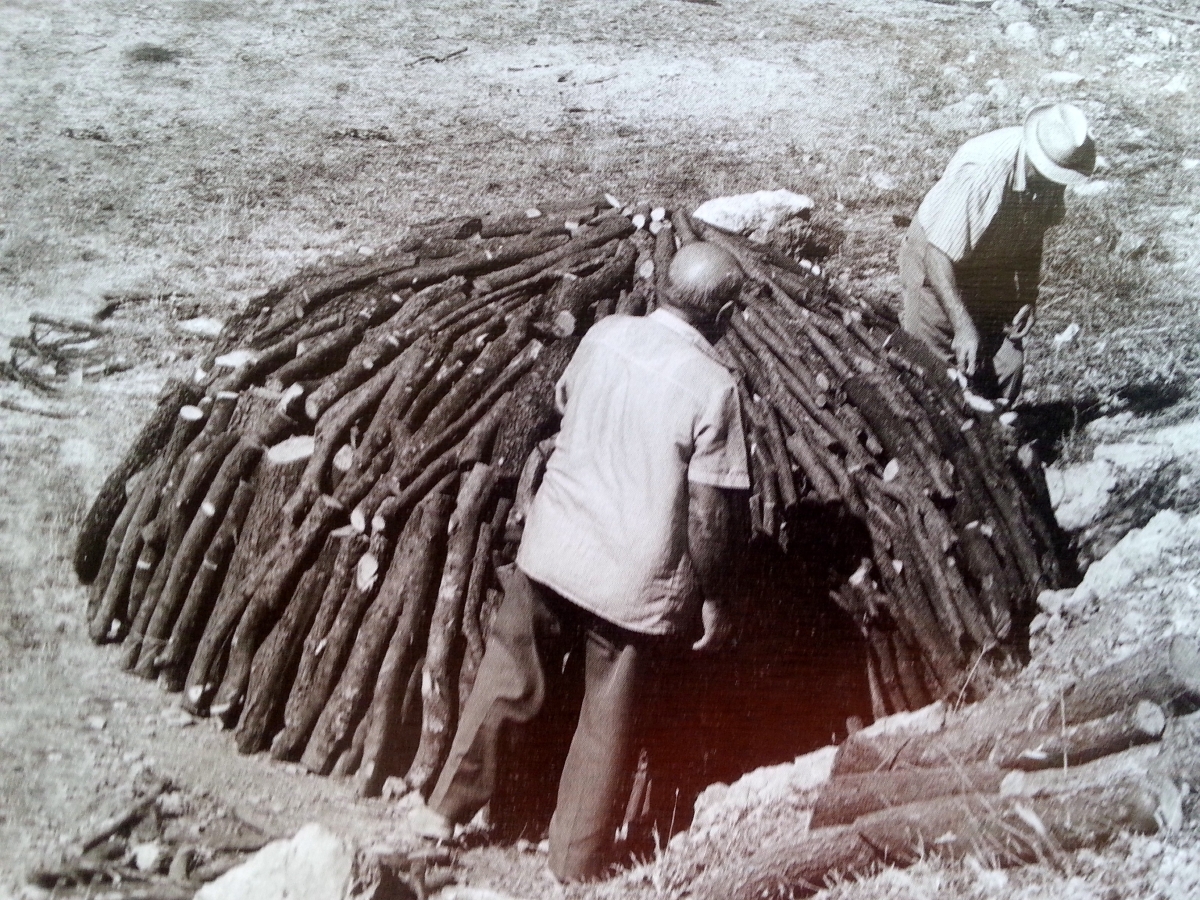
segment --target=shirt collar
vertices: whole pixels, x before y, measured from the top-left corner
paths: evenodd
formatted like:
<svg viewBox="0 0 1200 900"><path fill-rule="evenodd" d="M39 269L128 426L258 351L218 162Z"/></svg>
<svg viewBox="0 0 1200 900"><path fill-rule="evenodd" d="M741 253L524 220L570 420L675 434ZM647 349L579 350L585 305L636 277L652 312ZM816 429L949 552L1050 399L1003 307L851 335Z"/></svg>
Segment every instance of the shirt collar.
<svg viewBox="0 0 1200 900"><path fill-rule="evenodd" d="M725 368L726 364L717 353L710 342L693 326L682 318L666 309L660 307L654 311L646 318L667 328L682 337L695 346L707 356Z"/></svg>
<svg viewBox="0 0 1200 900"><path fill-rule="evenodd" d="M1012 189L1016 192L1024 192L1027 186L1026 181L1026 156L1024 138L1023 136L1018 146L1014 171L1012 181Z"/></svg>

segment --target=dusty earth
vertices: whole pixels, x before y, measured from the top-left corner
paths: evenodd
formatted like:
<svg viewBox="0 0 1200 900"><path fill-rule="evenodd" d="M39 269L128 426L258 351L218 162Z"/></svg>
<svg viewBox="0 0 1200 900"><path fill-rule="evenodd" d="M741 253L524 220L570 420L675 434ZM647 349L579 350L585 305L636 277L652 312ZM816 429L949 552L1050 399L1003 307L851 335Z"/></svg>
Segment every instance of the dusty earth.
<svg viewBox="0 0 1200 900"><path fill-rule="evenodd" d="M256 291L296 269L365 257L409 223L606 190L628 200L665 198L684 205L743 190L784 187L813 195L821 222L844 237L828 268L846 289L894 299L895 217L909 216L957 144L972 134L1015 122L1035 100L1070 97L1088 113L1104 160L1093 184L1069 197L1068 221L1050 243L1024 419L1052 458L1083 460L1095 442L1085 422L1121 412L1131 433L1193 402L1200 365L1200 145L1196 145L1200 76L1200 8L1184 0L1154 0L1158 13L1102 0L966 2L914 0L619 0L392 3L172 0L151 4L112 0L80 4L9 0L0 19L0 292L0 339L26 334L31 311L87 318L107 305L131 370L64 386L55 397L0 379L0 400L64 417L0 409L0 895L24 893L23 871L119 806L137 772L153 769L280 835L314 819L367 841L404 841L398 810L383 801L358 802L342 784L234 752L229 736L172 714L176 699L116 669L113 650L88 643L69 561L75 524L170 374L184 374L209 345L176 325L198 316L225 319ZM832 890L837 897L1189 897L1200 882L1200 837L1192 824L1177 833L1013 872L933 863ZM1200 549L1185 543L1139 574L1134 585L1040 646L1033 671L1048 681L1168 629L1197 634ZM555 896L537 854L495 847L469 853L468 881L527 896ZM667 853L611 885L570 894L679 893ZM1081 327L1073 341L1052 341L1073 323Z"/></svg>

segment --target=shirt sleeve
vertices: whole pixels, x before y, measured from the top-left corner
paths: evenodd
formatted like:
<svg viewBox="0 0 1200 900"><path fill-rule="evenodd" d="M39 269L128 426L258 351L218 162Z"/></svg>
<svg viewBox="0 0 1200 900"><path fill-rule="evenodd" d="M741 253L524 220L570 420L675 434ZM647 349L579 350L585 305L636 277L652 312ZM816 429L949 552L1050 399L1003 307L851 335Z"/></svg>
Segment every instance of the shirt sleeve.
<svg viewBox="0 0 1200 900"><path fill-rule="evenodd" d="M714 391L697 424L693 453L688 466L688 480L695 483L730 489L748 489L750 485L747 455L739 398L735 386L731 383Z"/></svg>
<svg viewBox="0 0 1200 900"><path fill-rule="evenodd" d="M931 190L918 209L917 217L929 243L946 254L952 262L959 263L968 257L983 234L998 208L1000 197L985 180L981 165L964 161L951 169Z"/></svg>

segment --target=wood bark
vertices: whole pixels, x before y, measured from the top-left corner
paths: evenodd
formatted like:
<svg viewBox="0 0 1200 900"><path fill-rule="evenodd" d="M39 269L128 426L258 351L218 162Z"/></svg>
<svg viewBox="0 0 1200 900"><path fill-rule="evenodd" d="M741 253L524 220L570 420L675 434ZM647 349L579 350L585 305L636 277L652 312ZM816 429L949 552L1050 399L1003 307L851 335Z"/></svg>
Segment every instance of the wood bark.
<svg viewBox="0 0 1200 900"><path fill-rule="evenodd" d="M189 588L182 608L176 620L169 639L155 663L157 669L169 671L170 680L182 682L205 624L210 616L232 559L234 550L256 492L253 481L246 480L238 485L224 517Z"/></svg>
<svg viewBox="0 0 1200 900"><path fill-rule="evenodd" d="M313 622L304 640L296 674L286 699L282 729L273 740L271 750L276 759L292 758L306 740L312 723L304 724L308 699L330 631L339 613L356 573L357 564L368 549L368 538L355 532L341 546Z"/></svg>
<svg viewBox="0 0 1200 900"><path fill-rule="evenodd" d="M266 748L272 732L278 724L303 650L304 640L313 622L334 569L335 562L350 537L348 528L332 532L316 562L302 577L286 609L255 654L248 681L245 705L235 735L237 747L241 753L254 753Z"/></svg>
<svg viewBox="0 0 1200 900"><path fill-rule="evenodd" d="M381 569L387 570L395 543L384 534L376 533L371 536L367 552L358 559L353 578L327 634L321 639L321 649L311 680L304 685L304 693L296 698L295 703L289 698L289 710L285 710L285 726L279 737L272 745L272 754L278 758L292 758L304 751L324 710L342 675L345 664L352 651L364 616L376 597L381 580Z"/></svg>
<svg viewBox="0 0 1200 900"><path fill-rule="evenodd" d="M123 489L125 494L123 506L108 535L102 560L96 576L90 584L86 614L89 626L99 611L109 582L116 567L119 554L131 521L134 516L146 483L149 479L151 466L132 476ZM199 413L195 407L184 407L194 409Z"/></svg>
<svg viewBox="0 0 1200 900"><path fill-rule="evenodd" d="M321 712L300 762L312 772L327 773L350 738L359 718L365 714L384 654L407 608L426 605L441 557L448 523L453 509L453 499L435 492L415 508L397 543L397 549L379 592L362 622L336 688Z"/></svg>
<svg viewBox="0 0 1200 900"><path fill-rule="evenodd" d="M839 749L833 768L834 775L906 768L940 768L951 765L986 761L998 766L1031 770L1064 765L1064 761L1081 763L1161 738L1166 719L1160 708L1149 701L1140 701L1115 713L1080 723L1019 730L1021 722L1008 715L999 715L990 723L970 720L930 735L882 735L874 737L851 736Z"/></svg>
<svg viewBox="0 0 1200 900"><path fill-rule="evenodd" d="M120 513L125 501L125 484L135 473L144 469L167 444L183 407L198 402L202 392L197 385L173 379L161 391L155 409L116 468L108 476L90 507L81 526L75 547L74 566L78 578L85 584L91 584L100 567L109 532Z"/></svg>
<svg viewBox="0 0 1200 900"><path fill-rule="evenodd" d="M966 794L895 807L864 816L850 826L816 829L798 841L792 834L773 838L734 865L720 866L693 887L697 895L752 900L760 898L806 896L817 892L835 878L866 877L885 865L905 867L931 855L955 860L974 855L1002 868L1060 857L1064 851L1102 847L1124 832L1156 834L1160 799L1148 785L1132 781L1108 787L1043 798L1006 798L982 794Z"/></svg>
<svg viewBox="0 0 1200 900"><path fill-rule="evenodd" d="M809 825L811 829L850 824L864 815L884 809L946 796L965 794L997 794L1007 773L996 765L975 763L931 769L894 770L864 774L847 775L833 778L821 788Z"/></svg>
<svg viewBox="0 0 1200 900"><path fill-rule="evenodd" d="M456 722L457 694L457 674L461 657L457 657L467 591L483 514L495 486L495 474L490 466L478 462L462 482L453 516L450 520L446 560L437 594L427 646L422 684L423 716L422 733L416 756L406 776L410 788L426 794L444 762Z"/></svg>
<svg viewBox="0 0 1200 900"><path fill-rule="evenodd" d="M195 714L205 711L224 674L224 667L217 664L246 607L246 578L275 541L283 525L278 512L286 497L290 495L302 473L307 455L296 456L296 448L311 450L311 440L300 438L283 442L265 454L258 468L256 477L258 488L240 535L215 607L203 631L187 676L184 700L184 707Z"/></svg>

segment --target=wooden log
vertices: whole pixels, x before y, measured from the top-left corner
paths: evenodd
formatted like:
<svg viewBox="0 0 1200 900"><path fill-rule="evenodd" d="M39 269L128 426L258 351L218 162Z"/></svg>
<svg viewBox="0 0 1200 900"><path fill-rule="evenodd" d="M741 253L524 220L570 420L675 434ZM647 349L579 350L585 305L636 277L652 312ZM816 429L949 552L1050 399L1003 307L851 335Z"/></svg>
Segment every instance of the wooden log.
<svg viewBox="0 0 1200 900"><path fill-rule="evenodd" d="M90 584L99 570L109 534L124 505L126 482L137 472L145 468L168 443L183 407L195 404L203 393L197 385L173 379L161 390L155 409L116 468L109 474L85 516L77 538L73 562L77 577L85 584Z"/></svg>
<svg viewBox="0 0 1200 900"><path fill-rule="evenodd" d="M670 266L676 251L675 230L669 221L664 221L655 239L654 254L655 305L662 302L663 298L668 297L669 285L668 275ZM653 307L648 302L647 307L647 314L653 311Z"/></svg>
<svg viewBox="0 0 1200 900"><path fill-rule="evenodd" d="M536 236L518 236L471 246L463 252L448 259L424 262L412 269L382 278L380 284L389 289L407 288L415 290L443 281L453 276L462 276L471 278L528 260L543 260L571 242L564 235L540 235ZM548 263L536 266L541 268Z"/></svg>
<svg viewBox="0 0 1200 900"><path fill-rule="evenodd" d="M340 754L330 773L330 777L341 778L347 778L355 775L361 763L367 732L369 731L371 719L371 710L368 706L366 714L361 717L355 727L353 736L349 744ZM368 705L372 699L373 695L367 699Z"/></svg>
<svg viewBox="0 0 1200 900"><path fill-rule="evenodd" d="M137 600L137 615L130 609L131 623L124 645L120 666L127 671L133 669L141 656L142 644L163 589L166 584L176 552L182 543L188 526L207 488L224 458L237 442L236 435L221 432L203 450L192 454L180 478L178 487L171 493L171 481L166 484L156 520L143 531L143 558L149 564L152 553L155 565L144 567L151 573L148 582L135 598L131 592L131 600Z"/></svg>
<svg viewBox="0 0 1200 900"><path fill-rule="evenodd" d="M164 649L193 579L214 536L237 490L258 463L264 449L256 440L243 438L231 451L222 463L186 530L177 550L170 562L169 572L146 628L134 673L142 677L152 677L159 670L156 661Z"/></svg>
<svg viewBox="0 0 1200 900"><path fill-rule="evenodd" d="M1030 730L1020 730L1021 719L1014 719L1010 711L987 722L966 722L933 734L912 736L882 735L871 737L853 736L840 746L833 768L834 775L900 768L940 768L947 765L986 761L999 766L1031 770L1063 765L1063 761L1081 763L1160 738L1165 726L1165 718L1160 707L1148 701L1141 701L1104 717L1059 727L1044 726Z"/></svg>
<svg viewBox="0 0 1200 900"><path fill-rule="evenodd" d="M397 543L397 549L379 592L362 622L336 688L321 712L301 759L301 764L313 772L326 774L352 735L358 720L367 710L382 660L404 610L410 605L428 604L434 577L441 560L447 527L454 505L452 498L435 492L415 508Z"/></svg>
<svg viewBox="0 0 1200 900"><path fill-rule="evenodd" d="M310 342L302 342L297 349L297 356L274 371L265 383L269 390L279 391L297 382L329 375L343 367L351 350L360 345L367 328L366 323L356 319Z"/></svg>
<svg viewBox="0 0 1200 900"><path fill-rule="evenodd" d="M533 367L515 386L512 408L496 435L491 459L500 481L515 483L534 447L553 433L558 419L554 396L555 385L565 370L579 343L576 338L556 340L541 353Z"/></svg>
<svg viewBox="0 0 1200 900"><path fill-rule="evenodd" d="M458 700L456 692L459 663L455 656L462 630L463 610L484 508L490 499L496 483L495 473L489 465L477 463L462 483L453 516L449 519L449 538L444 569L437 593L427 645L422 683L423 719L421 738L416 755L405 778L410 788L426 794L445 761L455 725Z"/></svg>
<svg viewBox="0 0 1200 900"><path fill-rule="evenodd" d="M867 626L867 636L873 667L873 676L876 680L873 695L877 692L884 715L908 711L911 707L901 688L894 657L890 635L877 626ZM883 717L876 713L875 719Z"/></svg>
<svg viewBox="0 0 1200 900"><path fill-rule="evenodd" d="M296 674L286 699L283 718L283 728L272 742L272 755L277 759L291 758L307 738L311 722L299 738L294 737L301 726L310 692L328 636L354 579L358 562L368 549L368 538L353 531L348 540L343 541L313 621L304 640Z"/></svg>
<svg viewBox="0 0 1200 900"><path fill-rule="evenodd" d="M670 213L670 223L679 236L679 241L681 246L700 240L694 222L686 211L681 209L672 209Z"/></svg>
<svg viewBox="0 0 1200 900"><path fill-rule="evenodd" d="M254 753L267 747L271 734L281 722L283 709L304 648L304 640L315 617L343 546L350 540L350 529L343 528L332 532L313 566L303 575L286 609L255 654L247 686L245 707L238 724L234 739L241 753Z"/></svg>
<svg viewBox="0 0 1200 900"><path fill-rule="evenodd" d="M636 248L628 241L621 241L612 257L596 272L583 278L563 279L548 299L546 317L553 321L556 333L559 337L580 336L587 325L587 309L606 298L615 298L620 289L630 285L636 256ZM597 314L597 319L604 316Z"/></svg>
<svg viewBox="0 0 1200 900"><path fill-rule="evenodd" d="M143 545L142 530L156 517L163 489L167 483L175 458L196 435L202 424L204 413L199 407L185 407L179 410L179 419L161 455L144 476L137 503L133 508L113 564L113 570L108 579L102 598L89 622L88 635L98 643L108 639L115 623L127 625L131 620L128 614L128 603L134 574Z"/></svg>
<svg viewBox="0 0 1200 900"><path fill-rule="evenodd" d="M1064 692L1063 715L1068 726L1110 714L1129 703L1145 701L1171 709L1182 705L1189 708L1200 702L1200 654L1194 641L1180 634L1151 644L1120 661L1083 677ZM1047 715L1052 722L1057 711L1047 711Z"/></svg>
<svg viewBox="0 0 1200 900"><path fill-rule="evenodd" d="M886 809L862 817L850 826L816 829L799 841L790 832L766 841L748 857L709 872L692 887L697 896L729 897L738 900L812 895L835 879L870 876L885 864L905 867L930 856L957 859L972 855L986 859L993 865L1008 867L1060 856L1062 852L1105 846L1123 832L1155 834L1161 802L1155 791L1145 783L1131 782L1053 797L1008 798L982 794L964 794Z"/></svg>
<svg viewBox="0 0 1200 900"><path fill-rule="evenodd" d="M1084 763L1160 739L1165 728L1167 718L1160 707L1146 700L1142 700L1117 713L1062 728L1005 737L999 740L989 755L992 762L1001 768L1031 771Z"/></svg>
<svg viewBox="0 0 1200 900"><path fill-rule="evenodd" d="M859 818L875 811L936 798L964 794L997 794L1007 773L996 765L976 763L933 769L895 770L874 773L839 776L828 781L821 789L809 825L811 829L850 824Z"/></svg>
<svg viewBox="0 0 1200 900"><path fill-rule="evenodd" d="M249 480L240 483L216 534L205 553L201 566L190 586L182 608L175 622L169 639L155 663L157 669L171 671L171 681L182 681L206 622L211 614L255 494L254 482Z"/></svg>
<svg viewBox="0 0 1200 900"><path fill-rule="evenodd" d="M419 658L413 663L409 657L407 644L395 640L395 636L383 661L373 697L372 706L366 718L370 723L366 732L363 751L356 774L356 791L363 798L379 796L388 777L406 770L415 752L420 735L422 714L420 685L425 659ZM377 715L388 716L384 724L376 726ZM408 671L407 683L398 680L407 667Z"/></svg>
<svg viewBox="0 0 1200 900"><path fill-rule="evenodd" d="M359 503L359 522L367 522L386 495L387 490L401 495L430 463L463 439L470 431L533 365L541 349L540 342L533 341L525 346L463 412L438 431L439 426L449 412L441 405L436 413L406 445L403 452L393 463L392 470L384 485L385 489L373 488L367 499ZM470 403L470 396L461 399Z"/></svg>
<svg viewBox="0 0 1200 900"><path fill-rule="evenodd" d="M431 286L406 299L400 309L385 322L365 333L361 342L352 349L345 364L329 376L305 399L305 413L310 420L316 421L343 396L369 379L411 345L417 336L410 328L422 314L450 296L461 294L461 281L454 281Z"/></svg>
<svg viewBox="0 0 1200 900"><path fill-rule="evenodd" d="M312 450L312 439L300 437L286 440L268 450L258 468L256 477L258 488L239 538L212 615L205 626L187 675L184 702L185 708L194 713L205 711L224 674L224 666L218 665L223 649L228 643L246 608L246 583L252 570L275 542L283 526L279 511L286 497L290 495L302 473L306 461Z"/></svg>
<svg viewBox="0 0 1200 900"><path fill-rule="evenodd" d="M483 618L483 610L487 595L488 582L492 572L492 553L497 542L504 533L505 525L512 501L502 495L497 501L491 522L481 524L469 579L463 617L463 629L464 645L462 666L459 677L458 696L460 710L464 707L473 688L485 648Z"/></svg>
<svg viewBox="0 0 1200 900"><path fill-rule="evenodd" d="M610 241L625 237L633 231L633 226L622 217L606 219L597 219L595 224L581 228L570 240L536 256L530 256L523 261L502 270L490 272L485 278L477 280L477 289L488 292L495 291L522 281L578 252L602 246Z"/></svg>
<svg viewBox="0 0 1200 900"><path fill-rule="evenodd" d="M119 554L131 521L134 516L147 480L149 480L151 466L135 475L126 483L124 503L121 510L108 535L103 557L98 571L89 588L86 615L90 627L101 607L108 584L116 567ZM185 409L197 409L194 407L185 407Z"/></svg>
<svg viewBox="0 0 1200 900"><path fill-rule="evenodd" d="M380 570L386 570L391 557L394 542L382 532L371 535L368 549L357 562L352 580L328 632L321 640L321 649L311 679L303 685L304 694L289 699L284 728L272 746L272 756L289 760L303 751L329 699L339 682L347 659L351 653L363 618L376 596L381 580Z"/></svg>

